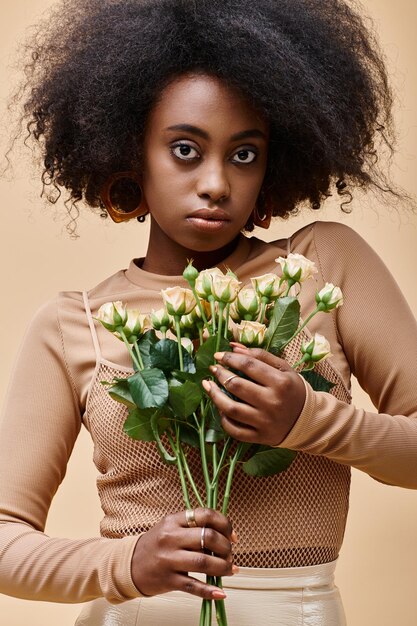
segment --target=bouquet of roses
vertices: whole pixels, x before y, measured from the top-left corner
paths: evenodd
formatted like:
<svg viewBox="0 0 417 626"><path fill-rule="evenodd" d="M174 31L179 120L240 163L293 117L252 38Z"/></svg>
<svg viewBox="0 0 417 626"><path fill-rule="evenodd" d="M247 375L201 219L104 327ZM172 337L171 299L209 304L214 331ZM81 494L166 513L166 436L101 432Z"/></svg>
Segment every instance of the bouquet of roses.
<svg viewBox="0 0 417 626"><path fill-rule="evenodd" d="M165 306L147 316L136 310L129 310L120 302L109 302L100 307L97 318L103 326L124 342L131 356L134 372L130 377L108 382L111 398L126 405L129 412L123 429L132 439L154 441L164 462L177 465L186 508L191 509L190 493L200 506L218 509L227 514L234 472L238 467L252 476L269 476L286 470L295 458L296 451L235 441L223 430L218 410L205 391L202 382L213 377L209 368L215 363L215 353L231 351L230 339L249 347L261 347L277 356L302 331L313 316L320 312L329 312L343 303L341 289L328 282L316 295L316 306L304 322L300 324L300 304L298 298L302 283L317 272L314 263L299 254L289 254L287 258L276 259L282 270L281 275L271 273L251 279L252 287L242 287L237 277L229 270L225 275L218 267L198 272L190 262L183 274L190 288L174 287L161 291ZM330 355L330 345L324 337L316 333L310 340L301 344L300 359L292 366L311 383L315 389L329 391L333 385L312 370L316 363ZM199 490L188 461L190 449L199 449L204 486L204 491ZM212 600L203 600L199 626L211 626ZM218 626L227 626L227 619L223 600L215 600ZM207 582L221 587L221 578L207 577ZM225 479L220 502L219 479L224 473ZM239 373L231 371L228 381ZM225 380L222 391L228 393Z"/></svg>

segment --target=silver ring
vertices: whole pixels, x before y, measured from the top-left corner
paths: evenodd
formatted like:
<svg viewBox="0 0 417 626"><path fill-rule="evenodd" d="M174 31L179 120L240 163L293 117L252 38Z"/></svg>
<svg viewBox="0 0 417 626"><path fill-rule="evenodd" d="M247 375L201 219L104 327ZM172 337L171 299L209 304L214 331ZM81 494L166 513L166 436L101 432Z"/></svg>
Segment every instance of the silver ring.
<svg viewBox="0 0 417 626"><path fill-rule="evenodd" d="M187 526L190 528L198 526L195 517L195 511L192 509L187 509L185 512Z"/></svg>
<svg viewBox="0 0 417 626"><path fill-rule="evenodd" d="M204 551L205 549L205 532L206 528L203 526L201 529L201 535L200 540L201 550Z"/></svg>
<svg viewBox="0 0 417 626"><path fill-rule="evenodd" d="M225 381L221 385L227 389L227 384L233 379L240 376L240 375L234 374L225 379Z"/></svg>

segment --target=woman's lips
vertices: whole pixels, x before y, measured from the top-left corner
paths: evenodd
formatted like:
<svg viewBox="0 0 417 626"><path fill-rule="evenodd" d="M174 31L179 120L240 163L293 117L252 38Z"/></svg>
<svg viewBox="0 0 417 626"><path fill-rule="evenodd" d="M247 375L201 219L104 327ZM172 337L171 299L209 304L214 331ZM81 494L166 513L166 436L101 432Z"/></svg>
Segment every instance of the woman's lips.
<svg viewBox="0 0 417 626"><path fill-rule="evenodd" d="M191 225L199 230L206 231L216 231L225 227L230 220L230 219L227 213L221 209L200 209L192 212L186 219Z"/></svg>

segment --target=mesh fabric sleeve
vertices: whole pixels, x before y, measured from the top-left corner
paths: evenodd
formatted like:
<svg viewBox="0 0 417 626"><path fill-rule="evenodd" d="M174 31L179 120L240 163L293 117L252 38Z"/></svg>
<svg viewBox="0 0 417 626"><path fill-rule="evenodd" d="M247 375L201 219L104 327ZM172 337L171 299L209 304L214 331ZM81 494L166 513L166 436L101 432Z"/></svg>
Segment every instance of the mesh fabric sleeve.
<svg viewBox="0 0 417 626"><path fill-rule="evenodd" d="M95 538L78 540L51 538L44 534L45 522L52 498L65 475L67 462L80 429L81 421L77 391L66 363L63 341L58 318L56 301L44 306L36 315L28 330L18 357L7 395L0 426L0 592L22 598L71 603L83 602L102 596L115 603L130 599L139 595L130 577L130 564L137 537L118 539Z"/></svg>
<svg viewBox="0 0 417 626"><path fill-rule="evenodd" d="M359 235L346 226L323 222L316 224L314 237L322 279L340 286L344 294L344 304L335 313L335 332L342 345L351 369L361 386L368 394L378 412L370 412L344 403L327 393L313 391L307 383L307 396L303 410L295 425L280 446L324 456L341 463L350 465L364 471L381 482L411 488L417 488L417 388L415 379L417 368L417 323L397 284L379 257Z"/></svg>

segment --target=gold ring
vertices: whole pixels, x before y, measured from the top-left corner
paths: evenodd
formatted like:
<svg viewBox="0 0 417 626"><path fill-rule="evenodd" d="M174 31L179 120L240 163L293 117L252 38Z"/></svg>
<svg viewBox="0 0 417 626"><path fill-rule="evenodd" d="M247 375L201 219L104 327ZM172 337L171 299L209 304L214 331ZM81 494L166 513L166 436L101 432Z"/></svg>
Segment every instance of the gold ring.
<svg viewBox="0 0 417 626"><path fill-rule="evenodd" d="M240 376L240 375L234 374L225 379L225 381L221 385L227 389L227 384L233 379Z"/></svg>
<svg viewBox="0 0 417 626"><path fill-rule="evenodd" d="M191 528L193 527L197 527L198 526L196 522L195 515L195 511L192 509L187 509L185 512L187 526Z"/></svg>
<svg viewBox="0 0 417 626"><path fill-rule="evenodd" d="M200 540L201 550L204 551L205 549L205 532L206 528L203 526L201 529L201 535Z"/></svg>

